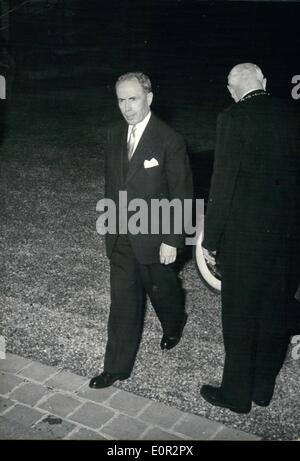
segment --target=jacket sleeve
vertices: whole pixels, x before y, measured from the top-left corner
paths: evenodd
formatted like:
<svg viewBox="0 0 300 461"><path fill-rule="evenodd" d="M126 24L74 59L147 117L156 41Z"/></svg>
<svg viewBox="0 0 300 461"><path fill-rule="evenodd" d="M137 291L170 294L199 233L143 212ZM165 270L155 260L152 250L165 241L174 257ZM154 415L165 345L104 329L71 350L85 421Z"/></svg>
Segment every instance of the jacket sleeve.
<svg viewBox="0 0 300 461"><path fill-rule="evenodd" d="M104 197L107 198L109 197L109 185L108 183L109 179L109 175L108 171L109 169L108 164L109 156L110 140L111 136L110 133L110 129L108 129L107 132L106 142L105 149L104 168L104 181L105 179L104 186Z"/></svg>
<svg viewBox="0 0 300 461"><path fill-rule="evenodd" d="M242 120L237 120L227 111L220 114L217 121L217 138L216 142L214 166L209 195L208 203L204 223L204 239L202 245L207 249L211 251L218 251L220 243L226 224L227 219L229 214L240 165L242 143L240 134L241 132Z"/></svg>
<svg viewBox="0 0 300 461"><path fill-rule="evenodd" d="M185 142L180 135L176 134L176 136L172 137L166 148L167 150L165 160L165 172L167 179L169 195L169 200L178 199L181 203L181 207L182 213L175 216L172 209L171 212L171 233L163 235L163 242L171 246L177 247L179 248L184 246L184 238L185 234L184 229L184 200L188 198L191 202L193 198L193 187L192 174L189 159L187 154ZM179 234L174 228L175 223L182 231ZM185 221L192 220L192 215L189 217L186 212Z"/></svg>

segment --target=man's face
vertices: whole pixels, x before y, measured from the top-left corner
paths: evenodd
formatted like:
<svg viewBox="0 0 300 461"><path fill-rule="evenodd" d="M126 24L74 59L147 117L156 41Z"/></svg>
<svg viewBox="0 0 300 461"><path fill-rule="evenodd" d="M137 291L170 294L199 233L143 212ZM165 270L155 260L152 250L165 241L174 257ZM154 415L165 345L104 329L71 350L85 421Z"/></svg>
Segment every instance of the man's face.
<svg viewBox="0 0 300 461"><path fill-rule="evenodd" d="M137 79L133 78L134 79L125 80L121 82L117 85L116 92L118 100L118 104L121 112L128 124L134 125L142 121L146 116L149 112L153 97L153 93L146 93L140 84Z"/></svg>

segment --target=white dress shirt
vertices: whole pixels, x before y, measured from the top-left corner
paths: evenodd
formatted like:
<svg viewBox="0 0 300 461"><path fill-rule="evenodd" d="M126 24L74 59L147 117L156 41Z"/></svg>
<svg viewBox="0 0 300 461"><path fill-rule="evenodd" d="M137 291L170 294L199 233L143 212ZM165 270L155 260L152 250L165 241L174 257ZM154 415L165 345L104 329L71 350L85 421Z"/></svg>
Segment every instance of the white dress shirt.
<svg viewBox="0 0 300 461"><path fill-rule="evenodd" d="M135 125L136 129L135 134L135 139L134 148L132 154L134 153L140 140L147 125L150 119L151 115L151 111L149 111L149 112L146 116L142 121ZM127 142L128 142L130 137L131 131L134 125L128 125L128 127Z"/></svg>

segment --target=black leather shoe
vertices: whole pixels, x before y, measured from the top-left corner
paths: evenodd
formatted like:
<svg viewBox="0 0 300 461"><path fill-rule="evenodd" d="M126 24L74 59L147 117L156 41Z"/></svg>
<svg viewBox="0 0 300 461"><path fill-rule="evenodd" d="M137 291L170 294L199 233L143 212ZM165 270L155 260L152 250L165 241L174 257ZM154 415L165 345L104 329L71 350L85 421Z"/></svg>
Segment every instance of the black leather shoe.
<svg viewBox="0 0 300 461"><path fill-rule="evenodd" d="M120 381L125 380L129 378L129 375L123 374L111 374L107 372L104 371L99 375L91 379L89 385L90 388L97 389L108 387L112 385L115 381L120 380Z"/></svg>
<svg viewBox="0 0 300 461"><path fill-rule="evenodd" d="M212 405L224 408L226 408L234 412L241 414L245 414L250 412L251 408L251 404L247 407L241 408L231 404L226 400L222 394L221 389L210 385L203 385L201 388L200 393L203 398Z"/></svg>
<svg viewBox="0 0 300 461"><path fill-rule="evenodd" d="M266 407L270 404L271 400L272 399L256 399L258 400L253 399L253 402L257 405L262 407Z"/></svg>
<svg viewBox="0 0 300 461"><path fill-rule="evenodd" d="M179 331L176 335L172 336L163 335L160 345L161 349L163 350L165 349L169 350L173 348L179 343L182 336L182 333L187 320L187 315L188 314L184 313L184 317Z"/></svg>

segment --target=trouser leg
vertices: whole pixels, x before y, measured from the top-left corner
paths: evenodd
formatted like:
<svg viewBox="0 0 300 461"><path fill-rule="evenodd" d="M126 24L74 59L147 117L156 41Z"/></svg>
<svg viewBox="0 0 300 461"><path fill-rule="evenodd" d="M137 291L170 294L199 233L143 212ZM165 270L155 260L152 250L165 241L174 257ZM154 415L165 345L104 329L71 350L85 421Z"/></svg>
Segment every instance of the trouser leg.
<svg viewBox="0 0 300 461"><path fill-rule="evenodd" d="M132 370L142 333L144 314L144 292L140 277L138 264L133 254L129 240L126 236L119 236L114 249L110 262L111 270L110 274L111 288L111 303L108 324L108 337L105 355L104 366L104 370L110 373L120 373L129 374Z"/></svg>
<svg viewBox="0 0 300 461"><path fill-rule="evenodd" d="M284 361L288 345L288 336L279 331L273 331L261 325L256 320L240 318L238 319L230 318L226 318L223 322L223 328L225 351L225 360L222 384L222 391L229 401L240 406L246 406L250 404L252 400L271 400L274 390L276 379Z"/></svg>
<svg viewBox="0 0 300 461"><path fill-rule="evenodd" d="M183 321L185 311L184 308L184 292L182 288L173 264L169 265L157 264L144 265L140 264L140 272L144 287L150 298L151 302L160 321L162 328L164 334L170 336L176 335Z"/></svg>
<svg viewBox="0 0 300 461"><path fill-rule="evenodd" d="M260 328L258 336L255 365L255 370L253 392L252 400L271 400L274 390L276 378L283 364L286 354L289 340L288 335L281 332L271 331L265 328Z"/></svg>
<svg viewBox="0 0 300 461"><path fill-rule="evenodd" d="M222 319L223 325L223 333L225 352L225 359L221 389L223 394L229 402L239 407L243 408L251 405L254 374L257 333L254 320L224 315Z"/></svg>
<svg viewBox="0 0 300 461"><path fill-rule="evenodd" d="M285 294L286 284L286 267L287 263L285 241L279 235L276 247L273 239L263 237L260 243L260 248L264 248L265 263L258 248L254 235L237 235L236 240L224 241L221 253L222 283L222 316L225 353L225 362L222 386L222 390L228 399L240 405L249 405L252 400L269 400L272 396L277 375L282 365L287 347ZM247 245L243 245L242 237Z"/></svg>

